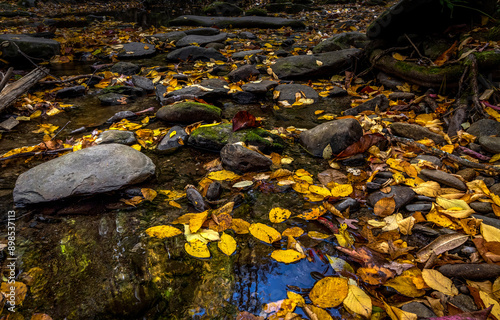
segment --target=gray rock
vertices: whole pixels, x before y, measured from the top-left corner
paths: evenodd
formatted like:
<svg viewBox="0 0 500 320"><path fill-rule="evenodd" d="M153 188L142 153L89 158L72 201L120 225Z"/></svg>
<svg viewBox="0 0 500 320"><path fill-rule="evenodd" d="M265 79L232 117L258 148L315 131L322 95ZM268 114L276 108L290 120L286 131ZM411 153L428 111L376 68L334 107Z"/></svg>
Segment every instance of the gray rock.
<svg viewBox="0 0 500 320"><path fill-rule="evenodd" d="M500 274L500 265L482 263L484 264L450 264L444 265L438 268L439 272L448 277L462 277L469 280L478 280L476 281L496 279Z"/></svg>
<svg viewBox="0 0 500 320"><path fill-rule="evenodd" d="M39 165L25 172L18 177L13 193L14 201L17 206L53 201L75 196L90 195L117 190L130 185L140 183L153 176L155 172L155 166L149 157L134 149L120 144L105 144L91 147L62 156Z"/></svg>
<svg viewBox="0 0 500 320"><path fill-rule="evenodd" d="M86 91L86 87L82 85L79 85L75 86L61 89L56 92L56 98L69 98L78 97L84 95Z"/></svg>
<svg viewBox="0 0 500 320"><path fill-rule="evenodd" d="M200 121L210 123L214 121L221 121L221 109L212 105L195 102L181 102L179 103L173 104L160 108L156 114L157 118L164 121L174 123L189 124Z"/></svg>
<svg viewBox="0 0 500 320"><path fill-rule="evenodd" d="M200 82L200 84L201 86L213 89L221 89L228 90L225 88L228 84L229 83L225 80L221 79L205 79Z"/></svg>
<svg viewBox="0 0 500 320"><path fill-rule="evenodd" d="M176 42L176 47L184 47L192 45L193 43L197 43L198 45L203 46L209 43L218 42L224 42L227 38L227 33L220 33L220 34L208 36L200 35L188 35L185 37Z"/></svg>
<svg viewBox="0 0 500 320"><path fill-rule="evenodd" d="M456 306L464 312L473 312L478 310L478 309L473 299L473 298L468 295L462 294L458 294L458 295L451 297L450 300L451 304L455 305Z"/></svg>
<svg viewBox="0 0 500 320"><path fill-rule="evenodd" d="M251 82L243 84L241 87L244 91L256 94L265 94L272 89L278 85L278 82L269 80L263 80L261 81Z"/></svg>
<svg viewBox="0 0 500 320"><path fill-rule="evenodd" d="M293 104L296 100L296 93L301 93L305 94L305 98L312 99L316 102L319 98L319 94L312 88L310 86L298 84L283 84L275 87L275 91L279 91L279 95L277 99L279 101L284 101L286 100L289 104Z"/></svg>
<svg viewBox="0 0 500 320"><path fill-rule="evenodd" d="M232 93L231 92L230 96L232 100L239 104L251 104L255 103L259 100L258 99L256 95L252 93L244 91L243 92L239 91L236 92Z"/></svg>
<svg viewBox="0 0 500 320"><path fill-rule="evenodd" d="M160 33L154 34L147 38L155 40L153 39L155 38L159 40L159 41L168 42L174 41L174 43L179 40L187 36L187 33L182 31L172 31L174 32L164 33Z"/></svg>
<svg viewBox="0 0 500 320"><path fill-rule="evenodd" d="M317 157L323 157L324 149L329 145L331 148L331 154L338 154L352 144L358 141L363 134L362 128L357 120L353 119L342 119L340 120L334 120L319 125L309 130L302 132L300 136L300 143L308 152Z"/></svg>
<svg viewBox="0 0 500 320"><path fill-rule="evenodd" d="M102 105L106 106L117 105L122 105L130 103L131 101L130 97L126 95L115 93L105 93L107 94L102 94L97 96L100 101Z"/></svg>
<svg viewBox="0 0 500 320"><path fill-rule="evenodd" d="M347 91L340 87L336 86L334 86L333 89L330 90L328 96L329 98L336 97L345 96L349 93Z"/></svg>
<svg viewBox="0 0 500 320"><path fill-rule="evenodd" d="M382 72L377 73L377 79L384 87L389 89L396 90L398 86L402 86L404 83L404 81Z"/></svg>
<svg viewBox="0 0 500 320"><path fill-rule="evenodd" d="M211 48L217 50L221 50L225 48L225 44L224 43L220 43L212 42L213 43L209 43L205 45L205 48Z"/></svg>
<svg viewBox="0 0 500 320"><path fill-rule="evenodd" d="M129 43L123 44L123 47L118 54L118 59L135 59L149 57L156 53L155 45L151 44L136 42L131 42Z"/></svg>
<svg viewBox="0 0 500 320"><path fill-rule="evenodd" d="M381 94L374 98L367 101L353 108L344 111L344 115L356 115L360 113L361 112L370 110L374 111L378 105L378 107L380 111L384 111L388 109L389 107L389 101L385 95Z"/></svg>
<svg viewBox="0 0 500 320"><path fill-rule="evenodd" d="M421 174L432 180L436 181L447 186L460 190L464 191L468 190L466 185L463 181L456 177L450 174L440 170L424 169L419 173Z"/></svg>
<svg viewBox="0 0 500 320"><path fill-rule="evenodd" d="M189 136L183 128L179 126L173 126L163 138L158 145L156 149L162 153L170 153L185 145L187 142Z"/></svg>
<svg viewBox="0 0 500 320"><path fill-rule="evenodd" d="M408 203L414 198L416 194L410 187L402 186L392 186L390 193L385 193L381 191L377 191L373 193L368 196L368 202L370 206L374 207L375 205L380 199L390 197L394 197L396 205L395 210L397 210Z"/></svg>
<svg viewBox="0 0 500 320"><path fill-rule="evenodd" d="M490 119L481 119L471 124L471 126L467 129L467 133L471 134L477 137L494 135L499 136L500 134L500 123L494 120Z"/></svg>
<svg viewBox="0 0 500 320"><path fill-rule="evenodd" d="M231 82L246 81L253 78L253 79L257 78L260 74L260 73L255 66L250 64L246 64L237 68L237 69L232 71L228 74L228 78Z"/></svg>
<svg viewBox="0 0 500 320"><path fill-rule="evenodd" d="M240 60L245 58L245 56L251 57L253 55L262 53L264 51L261 49L255 49L257 50L253 50L241 51L233 53L231 57L232 57L233 60Z"/></svg>
<svg viewBox="0 0 500 320"><path fill-rule="evenodd" d="M411 212L422 211L426 212L431 210L432 206L432 203L413 203L405 206L405 209Z"/></svg>
<svg viewBox="0 0 500 320"><path fill-rule="evenodd" d="M415 94L411 92L394 92L389 95L389 99L392 100L410 100L415 98Z"/></svg>
<svg viewBox="0 0 500 320"><path fill-rule="evenodd" d="M398 122L392 124L390 128L395 135L404 137L416 140L420 140L426 138L433 140L437 144L442 144L446 143L445 139L440 135L430 131L430 130L417 124L411 124Z"/></svg>
<svg viewBox="0 0 500 320"><path fill-rule="evenodd" d="M19 34L2 34L0 37L0 43L7 41L8 45L2 45L0 49L2 59L15 62L22 61L26 61L26 58L18 51L20 50L25 54L31 57L43 59L49 59L54 56L60 54L60 43L54 40L42 38L38 38Z"/></svg>
<svg viewBox="0 0 500 320"><path fill-rule="evenodd" d="M134 75L132 77L132 82L134 85L135 86L144 90L148 92L153 92L155 89L155 87L151 79L149 79L145 77Z"/></svg>
<svg viewBox="0 0 500 320"><path fill-rule="evenodd" d="M113 65L110 69L111 72L117 73L121 75L132 75L136 74L140 71L140 67L137 65L133 63L120 61Z"/></svg>
<svg viewBox="0 0 500 320"><path fill-rule="evenodd" d="M272 160L257 152L249 149L240 144L226 144L222 149L220 153L222 163L223 167L234 172L239 173L268 170L272 164Z"/></svg>
<svg viewBox="0 0 500 320"><path fill-rule="evenodd" d="M231 3L225 2L216 1L204 8L203 9L204 13L208 15L227 17L234 16L238 16L242 14L243 10L237 6Z"/></svg>
<svg viewBox="0 0 500 320"><path fill-rule="evenodd" d="M185 61L189 60L193 61L200 60L206 62L210 61L212 59L220 61L228 61L221 53L216 50L212 48L205 48L194 46L189 46L183 48L177 49L171 52L167 56L167 60L180 60Z"/></svg>
<svg viewBox="0 0 500 320"><path fill-rule="evenodd" d="M138 97L145 95L145 91L141 88L127 85L115 85L117 86L112 86L102 89L101 93L114 93L128 95Z"/></svg>
<svg viewBox="0 0 500 320"><path fill-rule="evenodd" d="M304 79L304 77L309 77L330 76L349 68L353 64L354 60L362 55L362 50L358 49L346 49L337 51L321 53L313 55L305 55L291 56L279 59L271 67L274 73L281 79Z"/></svg>
<svg viewBox="0 0 500 320"><path fill-rule="evenodd" d="M238 34L238 37L244 39L248 39L252 40L257 39L257 37L254 33L246 31L243 31Z"/></svg>
<svg viewBox="0 0 500 320"><path fill-rule="evenodd" d="M341 212L343 212L348 209L352 212L357 211L360 205L358 201L352 198L348 197L339 202L334 205L335 208Z"/></svg>
<svg viewBox="0 0 500 320"><path fill-rule="evenodd" d="M428 308L422 303L418 302L411 302L402 306L401 309L406 312L414 313L415 314L420 318L425 318L436 317L436 314Z"/></svg>
<svg viewBox="0 0 500 320"><path fill-rule="evenodd" d="M475 170L472 168L465 168L467 169L463 169L456 172L456 174L464 178L465 181L473 181L477 174Z"/></svg>
<svg viewBox="0 0 500 320"><path fill-rule="evenodd" d="M123 119L133 118L137 116L136 113L132 112L133 111L125 110L127 111L122 111L118 112L108 119L107 122L114 123L114 122L118 122Z"/></svg>
<svg viewBox="0 0 500 320"><path fill-rule="evenodd" d="M278 29L284 27L288 27L301 29L305 28L305 24L299 20L274 17L249 16L241 17L213 17L189 15L183 15L174 19L169 22L171 26L199 26L225 28L232 26L232 28L247 28Z"/></svg>
<svg viewBox="0 0 500 320"><path fill-rule="evenodd" d="M207 36L216 35L220 33L220 30L216 28L206 27L204 28L198 28L186 30L184 32L188 35L200 35Z"/></svg>
<svg viewBox="0 0 500 320"><path fill-rule="evenodd" d="M500 137L497 137L485 136L484 135L479 137L478 142L484 150L494 154L500 153Z"/></svg>
<svg viewBox="0 0 500 320"><path fill-rule="evenodd" d="M473 202L469 203L469 206L475 211L482 214L485 214L493 212L492 205L491 203L485 202Z"/></svg>
<svg viewBox="0 0 500 320"><path fill-rule="evenodd" d="M432 163L437 166L440 167L442 166L442 163L440 159L434 156L428 155L418 155L418 156L414 158L409 162L412 164L416 164L421 160L427 161Z"/></svg>
<svg viewBox="0 0 500 320"><path fill-rule="evenodd" d="M213 181L209 186L207 190L206 197L209 200L213 201L218 199L222 193L223 190L222 187L221 183L217 181Z"/></svg>
<svg viewBox="0 0 500 320"><path fill-rule="evenodd" d="M485 184L488 188L494 185L492 184L495 184L495 178L480 175L476 177L476 180L480 180L484 181Z"/></svg>
<svg viewBox="0 0 500 320"><path fill-rule="evenodd" d="M167 94L162 94L167 90L161 85L156 85L157 95L157 99L158 97L161 103L164 99L181 95L193 95L197 98L200 98L209 101L215 100L226 97L229 90L225 88L221 87L203 81L198 85L194 85L185 87L181 89L173 91ZM207 79L210 80L217 80L211 83L215 83L220 79Z"/></svg>
<svg viewBox="0 0 500 320"><path fill-rule="evenodd" d="M127 145L131 145L137 142L134 132L121 130L108 130L103 132L102 132L97 140L98 144L107 144L114 143Z"/></svg>
<svg viewBox="0 0 500 320"><path fill-rule="evenodd" d="M321 42L312 49L313 53L318 53L334 51L348 49L352 46L359 48L364 48L368 42L368 39L365 34L358 32L346 32L344 33L337 34Z"/></svg>
<svg viewBox="0 0 500 320"><path fill-rule="evenodd" d="M490 191L495 194L498 195L500 195L500 183L498 183L494 184L494 185L490 187Z"/></svg>
<svg viewBox="0 0 500 320"><path fill-rule="evenodd" d="M5 120L0 123L0 128L9 131L13 129L13 128L17 126L20 122L13 117L9 117L9 118Z"/></svg>

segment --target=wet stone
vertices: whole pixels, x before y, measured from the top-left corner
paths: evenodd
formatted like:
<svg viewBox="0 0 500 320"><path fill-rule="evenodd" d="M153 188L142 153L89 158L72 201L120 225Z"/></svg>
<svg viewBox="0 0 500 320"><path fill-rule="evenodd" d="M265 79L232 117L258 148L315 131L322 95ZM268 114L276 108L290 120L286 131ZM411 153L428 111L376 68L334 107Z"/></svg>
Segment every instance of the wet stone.
<svg viewBox="0 0 500 320"><path fill-rule="evenodd" d="M137 142L137 141L133 132L129 131L117 130L109 130L102 132L97 140L96 140L98 144L105 144L114 143L127 145L131 145Z"/></svg>
<svg viewBox="0 0 500 320"><path fill-rule="evenodd" d="M313 53L317 53L333 51L352 48L351 46L358 48L364 48L368 42L368 40L365 34L358 32L346 32L344 33L337 34L321 42L312 49Z"/></svg>
<svg viewBox="0 0 500 320"><path fill-rule="evenodd" d="M360 205L358 201L354 199L349 197L350 198L346 198L335 204L334 207L341 212L343 212L349 208L350 212L352 212L356 211L359 207Z"/></svg>
<svg viewBox="0 0 500 320"><path fill-rule="evenodd" d="M126 58L131 59L136 58L145 58L154 55L156 52L155 46L151 44L136 42L132 42L124 44L121 50L118 54L118 58L124 59Z"/></svg>
<svg viewBox="0 0 500 320"><path fill-rule="evenodd" d="M194 61L199 60L204 62L208 62L212 59L220 61L228 61L221 53L216 50L212 48L204 48L196 46L189 46L183 48L177 49L171 52L167 56L167 60L176 60L188 61L186 60Z"/></svg>
<svg viewBox="0 0 500 320"><path fill-rule="evenodd" d="M246 81L257 78L260 74L260 73L255 66L250 64L246 64L237 68L237 69L232 71L228 74L228 78L231 82Z"/></svg>
<svg viewBox="0 0 500 320"><path fill-rule="evenodd" d="M495 194L498 195L500 195L500 183L497 183L495 184L490 187L490 191Z"/></svg>
<svg viewBox="0 0 500 320"><path fill-rule="evenodd" d="M101 104L105 106L116 105L128 104L132 101L130 97L126 95L115 93L108 93L100 95L98 97L99 101L100 99Z"/></svg>
<svg viewBox="0 0 500 320"><path fill-rule="evenodd" d="M272 89L278 85L278 82L269 80L263 80L261 81L251 82L243 84L241 87L244 91L256 94L265 94Z"/></svg>
<svg viewBox="0 0 500 320"><path fill-rule="evenodd" d="M112 66L109 71L116 73L126 75L132 75L136 74L140 71L140 67L137 65L133 63L120 61Z"/></svg>
<svg viewBox="0 0 500 320"><path fill-rule="evenodd" d="M500 265L488 264L484 263L482 264L450 264L444 265L438 268L439 272L448 277L462 277L469 280L478 280L476 281L496 279L500 274Z"/></svg>
<svg viewBox="0 0 500 320"><path fill-rule="evenodd" d="M333 89L329 91L328 97L333 97L344 96L348 94L348 92L347 91L340 87L334 86L334 88Z"/></svg>
<svg viewBox="0 0 500 320"><path fill-rule="evenodd" d="M175 42L183 38L187 35L185 32L181 31L172 31L174 32L164 33L160 33L154 34L151 36L147 38L152 39L157 38L159 41L168 42L174 41Z"/></svg>
<svg viewBox="0 0 500 320"><path fill-rule="evenodd" d="M401 309L406 312L414 313L415 314L420 318L425 318L436 317L436 314L428 308L422 303L418 302L411 302L402 306Z"/></svg>
<svg viewBox="0 0 500 320"><path fill-rule="evenodd" d="M173 126L167 133L160 142L157 147L156 150L162 153L169 153L174 151L181 147L187 143L188 135L182 127L178 126Z"/></svg>
<svg viewBox="0 0 500 320"><path fill-rule="evenodd" d="M223 147L220 153L223 167L234 172L239 173L268 170L272 164L272 160L255 151L249 149L240 144L228 144Z"/></svg>
<svg viewBox="0 0 500 320"><path fill-rule="evenodd" d="M394 92L390 94L388 98L391 100L410 100L415 98L415 94L411 92Z"/></svg>
<svg viewBox="0 0 500 320"><path fill-rule="evenodd" d="M61 89L56 92L56 98L70 98L82 96L85 94L86 90L85 86L79 85L75 86Z"/></svg>
<svg viewBox="0 0 500 320"><path fill-rule="evenodd" d="M248 92L243 92L240 91L230 94L231 99L235 102L239 104L252 104L257 102L258 100L257 96L255 94Z"/></svg>
<svg viewBox="0 0 500 320"><path fill-rule="evenodd" d="M482 136L477 140L483 149L493 154L495 154L500 153L500 137Z"/></svg>
<svg viewBox="0 0 500 320"><path fill-rule="evenodd" d="M470 205L469 206L475 211L482 214L486 214L492 212L493 212L492 205L491 203L485 202L472 202L468 204Z"/></svg>
<svg viewBox="0 0 500 320"><path fill-rule="evenodd" d="M430 162L435 165L439 167L443 166L442 165L442 163L440 159L434 156L428 155L418 155L418 156L414 158L409 162L412 164L418 164L419 161L422 160Z"/></svg>
<svg viewBox="0 0 500 320"><path fill-rule="evenodd" d="M474 302L473 298L468 295L464 294L460 294L450 298L450 302L454 305L458 307L464 312L470 312L477 311L478 309Z"/></svg>
<svg viewBox="0 0 500 320"><path fill-rule="evenodd" d="M479 176L476 177L476 180L480 180L484 181L485 185L488 187L494 186L492 185L495 184L495 179L491 177L487 177L479 175Z"/></svg>
<svg viewBox="0 0 500 320"><path fill-rule="evenodd" d="M433 132L428 129L417 124L411 124L398 122L392 124L390 128L394 133L395 135L416 140L421 140L427 138L431 139L437 144L442 144L446 143L445 139L440 135Z"/></svg>
<svg viewBox="0 0 500 320"><path fill-rule="evenodd" d="M476 177L476 173L477 174L475 170L471 168L465 168L467 169L463 169L456 172L457 176L458 175L465 179L464 180L468 181L472 181Z"/></svg>
<svg viewBox="0 0 500 320"><path fill-rule="evenodd" d="M123 119L127 119L136 117L137 116L134 112L126 110L127 111L122 111L118 112L106 121L111 123L118 122Z"/></svg>
<svg viewBox="0 0 500 320"><path fill-rule="evenodd" d="M471 126L467 129L467 133L471 134L477 137L485 136L500 135L500 123L497 121L490 119L481 119L471 124Z"/></svg>
<svg viewBox="0 0 500 320"><path fill-rule="evenodd" d="M220 33L220 30L216 28L207 27L203 28L196 28L183 31L188 35L196 35L209 36L216 35Z"/></svg>
<svg viewBox="0 0 500 320"><path fill-rule="evenodd" d="M220 33L220 34L208 36L198 35L188 35L184 37L176 42L176 47L184 47L189 46L194 43L199 44L197 45L203 46L209 43L218 42L222 42L226 40L227 38L227 33Z"/></svg>
<svg viewBox="0 0 500 320"><path fill-rule="evenodd" d="M134 85L135 86L144 90L145 91L149 92L153 92L155 89L155 87L151 79L149 79L145 77L134 75L132 77L132 82Z"/></svg>
<svg viewBox="0 0 500 320"><path fill-rule="evenodd" d="M420 171L420 173L430 179L438 182L447 186L458 189L459 190L466 191L467 187L463 181L462 181L458 178L450 174L440 170L424 169Z"/></svg>
<svg viewBox="0 0 500 320"><path fill-rule="evenodd" d="M299 84L282 84L275 87L275 91L279 91L278 101L284 101L286 100L289 104L293 104L296 100L296 93L301 93L305 94L305 98L312 99L316 102L319 98L319 94L312 88L308 86Z"/></svg>
<svg viewBox="0 0 500 320"><path fill-rule="evenodd" d="M432 206L432 203L413 203L405 206L405 209L411 212L422 211L426 212L431 210Z"/></svg>
<svg viewBox="0 0 500 320"><path fill-rule="evenodd" d="M243 59L247 56L250 57L253 55L262 53L264 51L261 49L255 49L257 50L253 50L241 51L233 53L231 57L232 57L233 60L239 60Z"/></svg>
<svg viewBox="0 0 500 320"><path fill-rule="evenodd" d="M209 186L207 190L206 197L208 200L213 201L219 199L219 198L222 193L222 186L220 182L216 181L213 181Z"/></svg>
<svg viewBox="0 0 500 320"><path fill-rule="evenodd" d="M344 111L344 115L356 115L360 113L361 112L370 110L373 111L378 107L380 111L385 111L389 106L389 101L385 95L381 94L380 95L353 108Z"/></svg>
<svg viewBox="0 0 500 320"><path fill-rule="evenodd" d="M408 203L414 198L416 194L411 188L404 186L392 186L390 193L385 193L381 191L377 191L373 193L368 196L368 202L370 206L374 207L375 205L380 199L390 197L394 197L396 205L395 209L397 210Z"/></svg>
<svg viewBox="0 0 500 320"><path fill-rule="evenodd" d="M239 38L252 40L257 39L257 37L254 33L246 31L243 31L238 34L238 36Z"/></svg>
<svg viewBox="0 0 500 320"><path fill-rule="evenodd" d="M210 123L214 121L221 121L221 109L212 105L195 102L181 102L174 104L165 106L159 109L155 116L159 119L167 122L176 123L189 124L200 121Z"/></svg>
<svg viewBox="0 0 500 320"><path fill-rule="evenodd" d="M8 42L14 42L17 46L10 44L11 45L2 46L0 49L2 59L9 61L24 61L27 59L18 51L20 50L25 54L31 57L43 59L48 59L60 53L60 42L50 39L38 38L20 34L2 34L0 37L0 42L8 41Z"/></svg>
<svg viewBox="0 0 500 320"><path fill-rule="evenodd" d="M274 29L278 29L283 27L304 28L305 26L303 22L299 20L274 17L248 16L242 17L216 17L206 16L184 15L174 19L169 22L171 26L199 26L225 28L232 26L232 28L261 28L265 29L269 28Z"/></svg>
<svg viewBox="0 0 500 320"><path fill-rule="evenodd" d="M377 80L385 87L389 89L396 90L398 86L402 86L404 83L403 81L399 79L382 72L381 72L377 74Z"/></svg>

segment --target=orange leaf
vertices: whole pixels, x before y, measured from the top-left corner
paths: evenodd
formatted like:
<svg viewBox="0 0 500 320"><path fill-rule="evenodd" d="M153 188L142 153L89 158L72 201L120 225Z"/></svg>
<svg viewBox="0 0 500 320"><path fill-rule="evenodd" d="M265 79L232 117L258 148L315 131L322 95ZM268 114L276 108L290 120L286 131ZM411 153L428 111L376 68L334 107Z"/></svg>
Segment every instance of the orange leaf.
<svg viewBox="0 0 500 320"><path fill-rule="evenodd" d="M380 199L375 205L374 209L374 213L379 216L384 217L391 215L394 211L396 206L395 201L393 197L387 197Z"/></svg>
<svg viewBox="0 0 500 320"><path fill-rule="evenodd" d="M435 65L437 66L441 66L448 61L457 48L457 41L455 41L453 45L437 58L434 62Z"/></svg>

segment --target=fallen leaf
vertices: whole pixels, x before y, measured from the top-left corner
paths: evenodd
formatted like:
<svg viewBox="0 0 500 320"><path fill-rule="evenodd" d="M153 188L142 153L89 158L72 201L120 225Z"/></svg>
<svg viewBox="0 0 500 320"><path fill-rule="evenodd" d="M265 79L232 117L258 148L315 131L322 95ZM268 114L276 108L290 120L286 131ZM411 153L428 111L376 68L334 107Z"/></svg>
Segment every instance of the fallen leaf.
<svg viewBox="0 0 500 320"><path fill-rule="evenodd" d="M348 284L348 280L344 278L332 277L326 277L316 282L316 283L309 294L309 297L314 304L315 305L322 308L330 308L339 306L344 300L347 297L349 289Z"/></svg>
<svg viewBox="0 0 500 320"><path fill-rule="evenodd" d="M186 242L184 247L185 247L186 252L192 256L198 258L209 258L210 256L210 252L207 246L207 244L199 240L195 240L190 242Z"/></svg>
<svg viewBox="0 0 500 320"><path fill-rule="evenodd" d="M440 236L426 246L416 253L417 261L423 263L427 261L432 254L439 255L445 252L453 249L461 245L467 241L469 237L467 235L456 233L451 234L447 234Z"/></svg>
<svg viewBox="0 0 500 320"><path fill-rule="evenodd" d="M152 201L156 198L157 194L158 193L154 190L149 188L143 188L142 187L141 192L145 200Z"/></svg>
<svg viewBox="0 0 500 320"><path fill-rule="evenodd" d="M500 242L500 229L494 227L486 224L483 221L480 228L481 234L486 242Z"/></svg>
<svg viewBox="0 0 500 320"><path fill-rule="evenodd" d="M225 170L222 170L218 171L214 171L209 173L207 177L212 180L223 181L231 181L239 178L241 177L237 174L231 171Z"/></svg>
<svg viewBox="0 0 500 320"><path fill-rule="evenodd" d="M365 318L370 318L372 311L372 305L371 298L361 289L355 285L348 285L349 291L347 296L343 302L343 306L349 310L352 313L358 314Z"/></svg>
<svg viewBox="0 0 500 320"><path fill-rule="evenodd" d="M458 295L458 290L450 279L445 276L436 270L430 269L424 269L422 272L422 276L426 284L433 289L438 291L447 295L453 296Z"/></svg>
<svg viewBox="0 0 500 320"><path fill-rule="evenodd" d="M52 320L52 318L48 315L47 314L35 313L35 315L34 313L30 319L31 320Z"/></svg>
<svg viewBox="0 0 500 320"><path fill-rule="evenodd" d="M300 260L306 257L305 255L295 250L289 249L285 250L276 250L271 253L271 258L275 259L276 261L285 263L287 264L295 262Z"/></svg>
<svg viewBox="0 0 500 320"><path fill-rule="evenodd" d="M242 110L235 114L235 115L232 120L232 130L233 132L246 128L254 128L259 126L261 124L256 120L255 116L248 112L249 111Z"/></svg>
<svg viewBox="0 0 500 320"><path fill-rule="evenodd" d="M418 318L416 314L409 312L404 311L396 307L388 305L385 301L384 306L385 310L391 319L392 320L417 320Z"/></svg>
<svg viewBox="0 0 500 320"><path fill-rule="evenodd" d="M385 140L384 136L378 133L371 134L366 134L361 137L360 140L351 145L344 150L336 156L336 159L340 159L347 158L360 153L364 153L366 151L372 146L380 142Z"/></svg>
<svg viewBox="0 0 500 320"><path fill-rule="evenodd" d="M440 193L440 188L441 190L439 183L434 181L428 181L420 184L415 187L412 188L414 192L420 195L422 195L430 197L437 197Z"/></svg>
<svg viewBox="0 0 500 320"><path fill-rule="evenodd" d="M150 237L155 237L161 239L169 237L173 237L177 235L182 234L182 231L174 227L165 225L159 225L161 226L157 226L149 228L145 231Z"/></svg>
<svg viewBox="0 0 500 320"><path fill-rule="evenodd" d="M291 236L296 238L302 236L300 235L304 234L304 230L299 227L293 227L285 229L282 233L282 236L287 237L287 236Z"/></svg>
<svg viewBox="0 0 500 320"><path fill-rule="evenodd" d="M305 301L303 297L301 295L291 291L287 291L287 298L293 301L298 305L296 306L302 307L305 305Z"/></svg>
<svg viewBox="0 0 500 320"><path fill-rule="evenodd" d="M393 197L384 197L386 198L382 198L378 201L376 203L374 207L374 213L378 216L382 217L386 217L390 215L394 212L396 204L395 201Z"/></svg>
<svg viewBox="0 0 500 320"><path fill-rule="evenodd" d="M271 209L269 213L269 218L272 223L280 223L285 221L290 217L291 213L289 210L278 207L274 207L276 208Z"/></svg>
<svg viewBox="0 0 500 320"><path fill-rule="evenodd" d="M14 283L2 282L0 286L0 290L4 297L9 297L9 301L12 294L11 292L14 291L15 304L16 308L17 306L21 306L26 296L28 288L27 287L24 283L16 280Z"/></svg>
<svg viewBox="0 0 500 320"><path fill-rule="evenodd" d="M423 281L422 272L417 268L412 268L404 271L401 275L387 281L385 285L393 288L402 294L409 297L416 298L424 295L426 291L416 287L416 283L418 278Z"/></svg>
<svg viewBox="0 0 500 320"><path fill-rule="evenodd" d="M483 291L480 291L479 294L480 297L485 306L492 306L491 315L495 317L496 319L500 319L500 305L498 301L494 299L491 295Z"/></svg>
<svg viewBox="0 0 500 320"><path fill-rule="evenodd" d="M237 218L233 218L231 222L231 226L230 228L236 232L238 234L248 234L249 232L250 223L242 219Z"/></svg>
<svg viewBox="0 0 500 320"><path fill-rule="evenodd" d="M273 228L261 223L252 223L249 228L249 232L256 238L262 241L270 244L281 239L281 234Z"/></svg>
<svg viewBox="0 0 500 320"><path fill-rule="evenodd" d="M352 185L348 184L336 184L331 190L331 195L334 197L346 197L350 195L353 191Z"/></svg>
<svg viewBox="0 0 500 320"><path fill-rule="evenodd" d="M235 239L231 236L223 232L219 239L221 239L218 243L218 247L222 252L228 256L232 255L235 251L237 246Z"/></svg>

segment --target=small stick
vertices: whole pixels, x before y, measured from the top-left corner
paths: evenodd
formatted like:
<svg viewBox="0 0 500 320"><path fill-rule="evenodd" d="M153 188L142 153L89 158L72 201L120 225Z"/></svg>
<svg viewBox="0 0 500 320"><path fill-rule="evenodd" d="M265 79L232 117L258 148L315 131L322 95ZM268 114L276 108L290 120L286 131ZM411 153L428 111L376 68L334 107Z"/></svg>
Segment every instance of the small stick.
<svg viewBox="0 0 500 320"><path fill-rule="evenodd" d="M419 50L416 46L407 35L406 33L405 36L410 43L416 51L417 53L420 57L420 58L428 61L432 64L430 65L434 65L433 61L429 58L422 55Z"/></svg>
<svg viewBox="0 0 500 320"><path fill-rule="evenodd" d="M69 121L50 139L50 141L54 140L59 133L63 130L64 130L66 126L70 123L72 122L70 121Z"/></svg>
<svg viewBox="0 0 500 320"><path fill-rule="evenodd" d="M80 79L90 78L94 77L100 79L98 80L102 80L104 78L97 76L96 76L93 74L88 74L84 75L81 75L73 77L63 80L59 80L43 81L39 81L40 84L54 84L65 83Z"/></svg>

